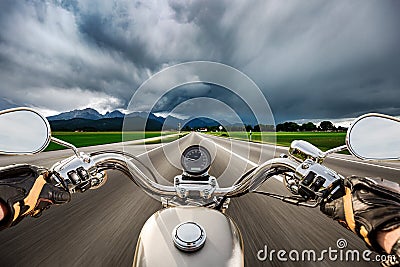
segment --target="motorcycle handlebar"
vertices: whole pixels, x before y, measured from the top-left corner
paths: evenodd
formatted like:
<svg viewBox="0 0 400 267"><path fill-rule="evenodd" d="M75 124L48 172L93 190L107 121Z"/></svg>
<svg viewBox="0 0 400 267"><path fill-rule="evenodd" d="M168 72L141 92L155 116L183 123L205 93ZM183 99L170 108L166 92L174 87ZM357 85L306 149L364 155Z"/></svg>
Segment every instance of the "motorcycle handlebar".
<svg viewBox="0 0 400 267"><path fill-rule="evenodd" d="M107 153L94 156L93 155L92 159L96 164L91 168L95 168L99 171L110 169L115 169L120 170L130 177L132 181L144 190L145 192L163 197L168 197L175 196L176 194L174 187L161 185L149 179L147 175L142 172L138 167L122 155L111 153Z"/></svg>
<svg viewBox="0 0 400 267"><path fill-rule="evenodd" d="M299 164L295 161L288 158L274 158L267 161L256 168L252 172L236 185L228 188L221 188L223 194L224 194L228 197L243 194L256 189L263 184L266 180L275 175L280 174L284 172L294 172Z"/></svg>
<svg viewBox="0 0 400 267"><path fill-rule="evenodd" d="M159 184L153 181L134 164L123 155L112 153L106 153L93 156L92 159L95 164L90 168L95 168L99 171L110 169L116 169L121 171L130 177L131 180L147 193L161 197L173 197L177 195L174 186L167 186ZM289 158L274 158L264 163L256 168L240 182L234 186L222 188L215 188L214 196L220 197L224 196L229 197L246 193L251 190L256 189L269 178L274 175L289 171L294 172L299 163ZM90 169L89 172L94 171Z"/></svg>

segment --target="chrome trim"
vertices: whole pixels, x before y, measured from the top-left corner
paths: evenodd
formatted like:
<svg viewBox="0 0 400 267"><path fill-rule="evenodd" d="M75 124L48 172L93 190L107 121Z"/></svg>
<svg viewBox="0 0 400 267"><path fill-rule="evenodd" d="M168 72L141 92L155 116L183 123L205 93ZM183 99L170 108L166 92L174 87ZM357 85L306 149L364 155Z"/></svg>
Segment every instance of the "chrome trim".
<svg viewBox="0 0 400 267"><path fill-rule="evenodd" d="M115 169L115 164L125 169L128 173L134 182L139 186L147 193L158 196L163 197L172 197L176 196L176 192L174 186L167 186L161 185L155 182L150 179L135 165L125 157L121 155L112 153L107 153L94 156L91 158L94 162L94 170L89 169L90 172L96 170L100 167L106 169L107 165Z"/></svg>
<svg viewBox="0 0 400 267"><path fill-rule="evenodd" d="M182 176L189 177L194 179L199 178L203 178L209 176L208 170L207 169L204 173L200 174L193 174L187 173L184 169L182 175Z"/></svg>
<svg viewBox="0 0 400 267"><path fill-rule="evenodd" d="M327 150L328 151L322 152L324 153L324 157L328 156L327 155L335 153L349 149L348 148L348 146L347 145L343 145L341 146Z"/></svg>
<svg viewBox="0 0 400 267"><path fill-rule="evenodd" d="M287 169L287 171L295 172L297 167L299 163L289 158L274 158L269 160L258 167L249 175L242 181L238 184L231 187L225 188L216 188L214 195L217 196L226 196L228 197L244 193L248 190L252 189L253 190L257 189L265 180L269 178L266 173L272 169Z"/></svg>
<svg viewBox="0 0 400 267"><path fill-rule="evenodd" d="M190 199L193 194L195 195L197 200L201 203L209 199L213 196L215 189L219 187L218 183L216 178L212 176L208 176L206 180L196 180L196 177L189 177L193 180L188 180L183 178L188 178L181 175L179 175L174 177L174 185L177 195L182 199L186 199L186 198ZM200 197L200 199L197 198Z"/></svg>
<svg viewBox="0 0 400 267"><path fill-rule="evenodd" d="M73 193L84 183L89 182L98 175L99 172L94 167L94 162L90 160L85 160L89 157L83 153L79 156L72 156L56 163L50 168L50 170L59 174L53 178L58 183L55 185L68 189L69 193ZM79 181L75 181L71 180L71 177L67 174L71 171L75 171L81 167L88 171L89 176L87 180L83 180L79 179ZM62 181L59 180L62 179Z"/></svg>
<svg viewBox="0 0 400 267"><path fill-rule="evenodd" d="M315 178L317 177L321 177L325 179L324 183L323 183L322 187L312 191L316 192L324 189L329 187L330 186L336 181L342 178L338 173L331 169L325 166L315 162L311 160L306 160L303 164L299 165L297 169L296 170L295 175L299 181L303 181L306 176L311 172L315 173L316 174ZM303 186L310 188L310 187L314 181L314 180L308 185L300 184ZM307 164L307 168L302 167L305 164Z"/></svg>
<svg viewBox="0 0 400 267"><path fill-rule="evenodd" d="M51 141L62 146L72 149L77 157L78 157L82 156L80 155L78 149L73 145L67 142L54 137L51 137Z"/></svg>
<svg viewBox="0 0 400 267"><path fill-rule="evenodd" d="M203 247L206 240L206 232L202 226L195 222L190 221L186 222L180 224L176 226L172 232L172 238L176 247L181 250L187 252L193 252L197 251Z"/></svg>
<svg viewBox="0 0 400 267"><path fill-rule="evenodd" d="M167 186L158 184L150 179L134 164L123 155L112 153L104 153L90 158L91 167L87 170L92 174L109 169L115 169L123 171L127 175L140 187L148 194L157 196L166 201L172 203L174 198L179 197L174 186ZM224 196L228 197L248 192L248 191L257 189L265 180L274 175L276 169L293 172L294 173L299 163L289 158L274 158L257 167L254 171L239 183L233 186L224 188L218 188L217 183L215 185L215 192L210 191L206 198L212 200L212 197L220 197ZM211 182L216 182L212 176L211 178ZM272 170L274 170L274 172L267 173Z"/></svg>
<svg viewBox="0 0 400 267"><path fill-rule="evenodd" d="M289 148L289 153L290 157L300 162L302 162L308 159L311 159L316 162L321 163L322 163L325 157L324 153L318 148L310 143L306 141L302 140L293 140Z"/></svg>
<svg viewBox="0 0 400 267"><path fill-rule="evenodd" d="M346 145L350 153L360 159L368 161L376 161L376 159L371 158L367 158L357 154L353 149L350 144L350 133L356 123L361 120L368 117L379 117L396 121L400 123L400 119L388 115L376 113L367 113L369 114L365 114L359 117L354 121L352 123L348 129L346 135ZM400 158L391 158L389 159L379 159L382 160L397 160Z"/></svg>
<svg viewBox="0 0 400 267"><path fill-rule="evenodd" d="M44 122L47 128L47 136L45 144L37 150L33 152L19 153L11 152L7 152L1 151L0 154L11 155L31 155L39 153L43 151L49 144L51 140L51 130L50 125L47 119L41 114L35 110L31 108L25 107L16 107L18 108L13 108L0 111L0 115L17 111L29 111L34 113L38 115Z"/></svg>

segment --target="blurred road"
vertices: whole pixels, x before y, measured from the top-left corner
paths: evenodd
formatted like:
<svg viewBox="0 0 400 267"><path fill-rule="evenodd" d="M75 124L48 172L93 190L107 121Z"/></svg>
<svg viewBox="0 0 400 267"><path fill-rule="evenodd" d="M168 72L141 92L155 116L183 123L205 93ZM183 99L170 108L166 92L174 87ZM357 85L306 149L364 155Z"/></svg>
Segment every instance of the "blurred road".
<svg viewBox="0 0 400 267"><path fill-rule="evenodd" d="M138 237L141 229L148 217L161 208L160 203L144 193L127 178L116 172L110 172L107 184L100 189L74 195L70 203L49 209L39 219L27 218L16 227L5 230L0 233L0 266L131 266ZM346 263L338 261L308 262L278 262L276 256L272 262L268 261L261 262L257 258L257 252L267 246L269 251L314 249L318 252L328 248L337 249L336 243L339 238L344 238L347 242L347 249L365 250L364 244L349 232L320 213L318 209L300 208L261 195L249 194L241 198L232 200L228 212L241 230L244 240L246 266L341 266ZM160 183L168 183L179 171L180 151L191 144L201 143L209 149L215 159L209 173L218 177L220 186L228 186L243 173L258 163L271 158L274 154L271 146L219 138L196 133L192 133L175 142L152 145L135 145L125 146L126 150L138 156L148 166L155 171ZM398 181L400 166L397 164L363 163L351 156L335 155L325 161L327 166L344 175L378 176L384 178ZM13 163L27 163L50 167L54 162L73 154L69 149L60 151L46 152L33 156L20 156L0 157L0 167ZM279 181L273 179L263 184L262 189L279 193L288 194ZM122 149L120 143L80 149L84 151L94 151L102 149ZM379 266L379 264L362 261L349 263L353 266ZM285 153L287 149L278 148L275 155Z"/></svg>

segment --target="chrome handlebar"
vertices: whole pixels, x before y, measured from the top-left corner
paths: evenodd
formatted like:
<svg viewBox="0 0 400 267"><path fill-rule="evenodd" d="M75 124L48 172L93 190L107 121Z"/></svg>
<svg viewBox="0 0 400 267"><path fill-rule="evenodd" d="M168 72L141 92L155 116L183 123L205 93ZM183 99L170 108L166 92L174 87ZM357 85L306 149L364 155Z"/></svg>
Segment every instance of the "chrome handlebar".
<svg viewBox="0 0 400 267"><path fill-rule="evenodd" d="M315 200L328 195L327 191L332 189L342 177L328 168L310 159L303 160L303 162L294 157L283 157L271 159L257 167L249 174L245 176L236 184L232 186L223 188L218 187L214 187L211 194L206 198L217 197L231 197L240 196L249 192L254 191L258 188L268 179L272 176L285 173L289 178L285 177L285 184L290 192L301 197L306 200ZM94 188L103 182L105 175L105 171L111 169L119 170L125 174L137 185L148 194L168 200L179 198L178 189L174 186L162 185L150 179L141 169L125 156L121 154L106 152L102 152L89 156L83 153L78 157L76 155L55 164L51 169L53 174L52 178L55 184L66 189L72 193L78 191L82 192L90 188Z"/></svg>
<svg viewBox="0 0 400 267"><path fill-rule="evenodd" d="M256 168L247 176L241 181L237 184L231 187L225 188L220 188L215 191L217 195L229 197L243 194L256 189L264 183L267 179L284 171L294 172L299 164L295 161L289 158L275 158L270 160L269 160Z"/></svg>
<svg viewBox="0 0 400 267"><path fill-rule="evenodd" d="M150 194L156 195L162 197L171 197L177 195L174 186L169 186L161 185L153 181L145 174L134 164L125 157L121 155L117 154L108 153L92 157L92 159L95 163L93 168L108 169L118 169L122 171L129 176L134 183L138 185L141 189Z"/></svg>
<svg viewBox="0 0 400 267"><path fill-rule="evenodd" d="M161 197L168 198L177 196L175 186L168 186L159 184L153 181L145 174L133 163L124 156L116 153L107 153L96 155L91 157L81 153L80 157L73 156L57 163L51 169L53 174L53 179L56 185L67 189L72 193L78 191L84 191L101 182L101 173L108 169L114 169L122 171L125 174L137 185L147 193ZM295 171L298 164L297 162L288 158L278 158L270 160L259 166L241 181L237 184L233 186L224 188L216 188L212 195L218 197L226 196L228 197L248 192L251 189L256 189L268 178L275 173L270 173L271 169L283 169L287 171Z"/></svg>

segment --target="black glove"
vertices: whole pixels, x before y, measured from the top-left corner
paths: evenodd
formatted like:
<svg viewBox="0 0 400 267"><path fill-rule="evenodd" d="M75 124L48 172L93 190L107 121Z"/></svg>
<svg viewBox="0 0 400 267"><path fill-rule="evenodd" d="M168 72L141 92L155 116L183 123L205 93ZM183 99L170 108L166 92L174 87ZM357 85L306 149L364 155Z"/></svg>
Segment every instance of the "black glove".
<svg viewBox="0 0 400 267"><path fill-rule="evenodd" d="M70 201L70 193L64 190L47 183L49 172L45 169L29 165L13 165L11 166L0 169L0 199L6 206L8 210L4 219L0 221L0 230L15 225L28 215L35 216L40 215L43 210L49 208L51 204L61 204Z"/></svg>
<svg viewBox="0 0 400 267"><path fill-rule="evenodd" d="M323 213L337 221L341 224L355 233L364 240L368 247L377 252L381 253L385 253L382 247L378 244L376 236L377 232L382 231L389 231L400 227L400 189L399 184L381 179L365 178L353 176L344 180L341 188L342 192L342 197L327 203L323 202L320 207Z"/></svg>

